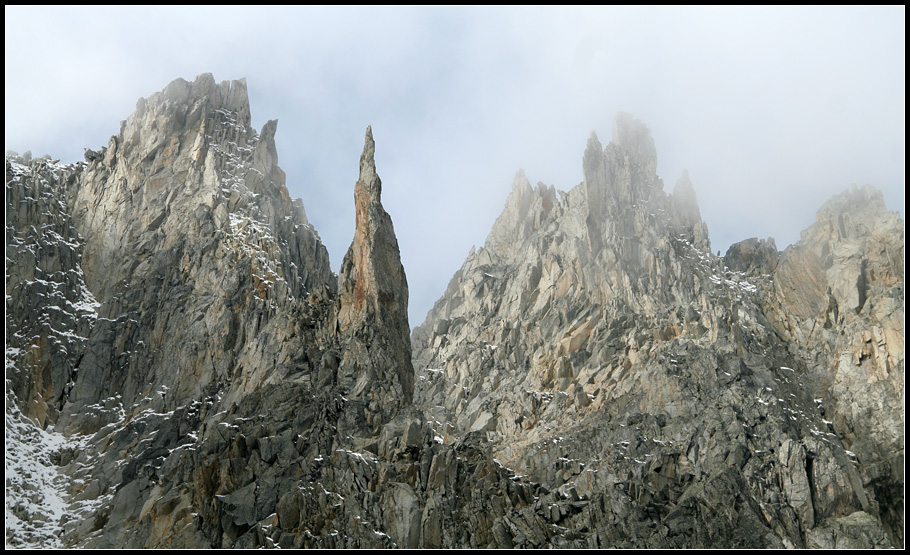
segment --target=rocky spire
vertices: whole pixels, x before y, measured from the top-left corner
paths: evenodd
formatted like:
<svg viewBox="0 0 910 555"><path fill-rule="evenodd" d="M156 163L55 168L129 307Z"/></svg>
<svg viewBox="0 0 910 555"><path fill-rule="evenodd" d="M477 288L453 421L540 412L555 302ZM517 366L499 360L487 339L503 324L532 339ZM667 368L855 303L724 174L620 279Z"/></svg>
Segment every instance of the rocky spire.
<svg viewBox="0 0 910 555"><path fill-rule="evenodd" d="M381 204L381 181L376 171L374 158L375 144L369 126L360 163L360 176L355 186L356 227L353 241L343 261L339 277L339 291L336 326L341 338L348 338L361 345L346 349L339 374L340 385L351 387L349 398L354 400L373 401L382 406L383 420L399 406L410 403L413 390L413 374L407 313L408 293L406 276L400 260L399 250L391 219Z"/></svg>
<svg viewBox="0 0 910 555"><path fill-rule="evenodd" d="M588 207L586 222L589 247L595 255L608 245L618 250L622 259L632 262L639 258L639 244L648 228L654 227L650 224L650 214L655 212L662 200L662 181L656 176L657 155L650 131L646 125L629 114L619 113L614 120L613 139L604 149L594 133L589 138L583 159L584 189Z"/></svg>
<svg viewBox="0 0 910 555"><path fill-rule="evenodd" d="M637 163L641 165L647 175L655 175L657 166L657 153L653 138L649 129L644 123L628 113L620 112L614 117L613 132L613 143L635 158Z"/></svg>
<svg viewBox="0 0 910 555"><path fill-rule="evenodd" d="M684 170L673 191L673 205L680 224L687 225L701 224L700 212L698 207L696 195L687 170Z"/></svg>
<svg viewBox="0 0 910 555"><path fill-rule="evenodd" d="M523 236L523 230L527 227L529 210L533 202L534 193L528 180L523 170L519 170L514 177L512 191L508 198L503 212L496 220L487 239L485 247L496 251L512 249L516 240Z"/></svg>
<svg viewBox="0 0 910 555"><path fill-rule="evenodd" d="M675 233L685 235L698 248L702 250L710 250L710 242L707 227L702 221L695 191L686 169L679 179L670 198L671 204L671 212Z"/></svg>

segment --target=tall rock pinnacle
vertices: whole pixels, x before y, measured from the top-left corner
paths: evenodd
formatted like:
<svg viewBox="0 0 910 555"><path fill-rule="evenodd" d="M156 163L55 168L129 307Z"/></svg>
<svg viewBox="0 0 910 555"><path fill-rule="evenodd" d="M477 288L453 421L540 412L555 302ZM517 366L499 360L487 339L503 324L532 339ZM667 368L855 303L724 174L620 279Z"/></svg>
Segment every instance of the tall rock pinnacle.
<svg viewBox="0 0 910 555"><path fill-rule="evenodd" d="M702 220L698 206L696 194L687 171L684 171L677 183L670 198L671 217L675 231L688 237L697 248L704 250L710 250L710 243L707 226Z"/></svg>
<svg viewBox="0 0 910 555"><path fill-rule="evenodd" d="M407 314L408 293L407 284L391 219L381 204L381 181L376 171L374 158L375 144L369 126L360 163L360 176L355 186L356 227L353 241L343 261L339 277L339 292L337 318L337 329L342 337L351 337L358 345L346 351L339 374L342 385L352 386L350 399L369 401L381 406L384 416L391 415L395 407L410 403L413 390L413 374ZM346 379L352 380L351 384L345 384Z"/></svg>

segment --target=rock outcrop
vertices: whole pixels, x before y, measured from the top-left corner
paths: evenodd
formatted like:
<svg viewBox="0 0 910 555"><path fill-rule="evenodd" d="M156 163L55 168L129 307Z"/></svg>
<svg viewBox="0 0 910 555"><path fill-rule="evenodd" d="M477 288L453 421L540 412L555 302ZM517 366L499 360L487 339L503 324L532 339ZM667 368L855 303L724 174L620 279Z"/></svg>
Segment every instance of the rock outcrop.
<svg viewBox="0 0 910 555"><path fill-rule="evenodd" d="M646 127L621 113L614 124L614 140L604 149L593 134L583 158L584 183L557 198L552 187L532 188L521 172L484 248L472 252L412 338L417 374L416 404L428 407L452 436L483 433L501 463L553 490L569 490L588 503L580 513L559 516L558 525L578 533L571 546L680 547L793 547L902 545L903 392L903 224L870 188L827 204L801 242L780 255L772 239L734 244L723 259L713 255L691 182L685 173L670 196L664 193L656 171L656 152ZM872 406L886 409L882 419L868 417ZM839 306L849 306L851 313L836 321Z"/></svg>
<svg viewBox="0 0 910 555"><path fill-rule="evenodd" d="M82 408L118 397L127 413L143 410L147 398L163 398L162 408L170 410L238 381L250 391L270 373L291 371L297 364L289 355L279 358L269 340L293 336L295 303L314 289L336 287L325 248L309 225L301 204L290 200L274 149L275 122L266 123L260 135L251 129L245 81L216 84L211 75L201 75L192 83L177 79L163 91L141 101L98 159L79 167L79 174L67 190L67 204L84 243L81 265L87 286L101 305L79 365L80 376L67 398L71 410L56 423L58 428L69 426L69 414L81 414ZM72 431L91 433L109 423L102 420L88 427L81 416Z"/></svg>
<svg viewBox="0 0 910 555"><path fill-rule="evenodd" d="M135 482L135 467L153 470L170 459L160 445L189 447L207 436L189 425L200 422L199 407L230 407L268 383L295 382L315 387L321 371L316 335L317 321L324 318L338 285L323 245L306 219L302 204L288 195L274 142L276 122L270 120L258 134L251 128L245 81L217 83L207 73L191 83L178 79L161 92L141 101L106 147L82 163L64 167L44 161L7 160L7 204L20 209L7 225L8 308L16 312L7 325L8 334L21 338L7 347L7 374L24 416L82 446L78 438L94 438L61 462L72 481L65 495L74 508L63 534L65 546L86 541L94 522L110 522L110 529L142 518L142 504L161 492ZM192 502L191 480L168 494L182 503ZM161 545L164 530L133 540L131 545ZM96 533L94 542L113 547L119 538ZM316 296L325 296L326 306L315 304ZM36 238L29 230L47 230Z"/></svg>
<svg viewBox="0 0 910 555"><path fill-rule="evenodd" d="M541 490L494 461L486 444L470 437L448 445L412 401L413 381L407 313L407 286L391 221L382 207L369 128L355 191L357 222L353 244L337 278L329 270L327 257L299 202L289 200L274 149L274 121L257 134L251 128L243 81L217 85L205 74L192 83L179 80L141 103L106 149L71 167L20 158L7 160L7 204L20 211L8 221L7 240L8 333L19 338L7 347L8 544L19 546L122 548L467 546L508 545L511 534L501 520L509 510L536 524L533 508Z"/></svg>
<svg viewBox="0 0 910 555"><path fill-rule="evenodd" d="M364 149L360 162L360 176L355 186L354 196L356 212L355 236L341 266L335 327L347 343L340 363L339 380L348 393L348 399L366 405L368 415L377 415L372 420L375 425L385 422L402 407L411 404L413 392L413 372L407 313L408 293L407 284L391 219L381 205L381 181L376 172L374 158L375 146L371 129L367 127Z"/></svg>
<svg viewBox="0 0 910 555"><path fill-rule="evenodd" d="M776 270L780 256L774 239L770 237L766 239L751 238L731 245L724 257L724 264L732 270L743 273L748 276L767 275L771 274Z"/></svg>
<svg viewBox="0 0 910 555"><path fill-rule="evenodd" d="M897 213L887 211L881 193L870 186L854 187L828 201L819 211L815 223L802 233L801 240L784 251L773 275L775 286L763 305L775 330L805 362L812 388L823 401L826 419L831 421L845 447L857 454L863 484L876 493L882 517L896 544L903 544L904 421L904 223Z"/></svg>
<svg viewBox="0 0 910 555"><path fill-rule="evenodd" d="M86 339L97 318L98 303L86 285L81 267L84 243L69 214L64 193L67 184L75 178L76 171L49 160L14 156L6 157L6 293L6 324L7 396L12 395L20 402L22 413L42 427L54 422L72 384L75 369L84 350Z"/></svg>
<svg viewBox="0 0 910 555"><path fill-rule="evenodd" d="M568 192L530 182L521 171L484 247L472 251L422 325L409 336L407 283L390 215L383 209L372 132L368 127L355 190L356 233L337 277L300 201L290 199L277 158L275 120L252 130L245 81L222 82L203 74L190 83L179 79L140 103L105 149L86 150L85 161L70 165L7 153L7 545L19 547L161 548L280 547L284 548L881 547L903 546L903 222L872 188L854 189L827 203L799 243L779 254L773 239L738 242L723 258L713 255L688 174L667 194L657 173L656 148L646 125L622 113L605 148L592 133L582 160L584 181Z"/></svg>

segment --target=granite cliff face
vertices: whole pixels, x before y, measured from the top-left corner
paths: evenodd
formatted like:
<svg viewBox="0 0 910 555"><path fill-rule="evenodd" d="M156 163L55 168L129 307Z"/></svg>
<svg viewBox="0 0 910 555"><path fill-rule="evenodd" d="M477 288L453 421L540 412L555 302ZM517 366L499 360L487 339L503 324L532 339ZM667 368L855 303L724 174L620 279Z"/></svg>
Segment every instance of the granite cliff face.
<svg viewBox="0 0 910 555"><path fill-rule="evenodd" d="M592 134L583 158L584 181L567 193L529 182L521 172L485 246L470 255L428 317L409 337L407 284L390 216L383 210L371 129L367 129L354 196L357 228L338 277L299 200L290 200L275 149L276 121L252 130L245 81L216 83L207 73L191 83L180 79L140 103L105 149L86 151L86 161L66 166L47 158L7 155L7 371L7 544L11 546L132 547L878 547L903 545L903 222L871 187L849 191L827 203L800 242L779 254L772 239L739 242L723 258L715 257L687 174L668 195L657 173L656 147L646 126L621 113L606 148Z"/></svg>

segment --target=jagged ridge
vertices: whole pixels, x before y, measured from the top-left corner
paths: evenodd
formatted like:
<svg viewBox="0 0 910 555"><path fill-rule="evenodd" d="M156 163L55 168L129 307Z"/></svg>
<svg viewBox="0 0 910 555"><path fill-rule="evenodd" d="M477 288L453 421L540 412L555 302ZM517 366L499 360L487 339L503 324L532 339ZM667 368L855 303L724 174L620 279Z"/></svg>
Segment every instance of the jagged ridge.
<svg viewBox="0 0 910 555"><path fill-rule="evenodd" d="M140 104L108 146L74 167L16 158L7 162L7 205L19 212L7 225L8 328L20 343L7 351L8 393L21 412L7 412L8 440L60 470L43 501L20 479L7 499L7 513L48 525L7 530L8 541L72 547L784 547L871 547L903 544L903 221L886 212L872 189L856 190L828 204L800 243L780 254L771 240L735 244L723 259L714 256L687 174L669 196L656 174L656 148L646 127L629 115L619 114L606 149L593 134L583 157L584 182L566 194L519 176L484 248L473 252L413 339L413 367L407 332L407 286L390 217L382 207L369 127L355 187L356 233L337 279L299 201L289 200L274 145L275 121L251 130L245 81L220 83L204 74L191 83L178 80ZM61 442L47 451L27 446L30 436Z"/></svg>
<svg viewBox="0 0 910 555"><path fill-rule="evenodd" d="M802 241L780 256L772 240L734 244L723 260L713 255L688 174L684 174L668 197L657 175L655 147L646 126L624 113L614 123L614 140L604 149L593 133L583 157L584 183L557 198L553 186L532 188L521 171L484 248L472 252L412 338L418 375L417 399L456 436L479 431L490 441L499 460L551 488L562 484L596 507L559 524L573 530L594 527L600 540L588 537L576 546L868 546L902 542L902 506L893 493L904 482L892 469L903 463L902 394L902 333L902 268L894 259L902 252L902 223L870 189L827 204ZM870 294L877 296L872 309L846 329L825 315L825 306L849 305L857 313ZM863 540L840 525L857 510L868 527ZM883 418L857 417L873 406L889 407ZM822 322L831 333L813 332ZM738 507L718 514L717 506ZM854 339L836 338L839 329Z"/></svg>

